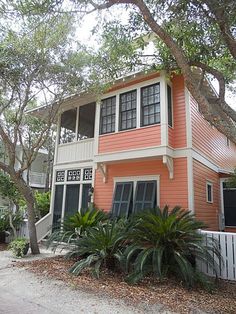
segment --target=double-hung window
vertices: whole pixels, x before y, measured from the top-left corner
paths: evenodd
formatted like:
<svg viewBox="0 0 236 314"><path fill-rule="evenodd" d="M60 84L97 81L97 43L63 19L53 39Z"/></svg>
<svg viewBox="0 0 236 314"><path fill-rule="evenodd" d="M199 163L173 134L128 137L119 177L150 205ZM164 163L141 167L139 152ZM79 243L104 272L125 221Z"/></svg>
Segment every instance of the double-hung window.
<svg viewBox="0 0 236 314"><path fill-rule="evenodd" d="M145 126L160 123L160 83L159 83L141 88L141 126Z"/></svg>
<svg viewBox="0 0 236 314"><path fill-rule="evenodd" d="M120 130L124 130L131 129L136 127L136 111L137 95L137 91L135 90L120 95L120 124L119 128Z"/></svg>
<svg viewBox="0 0 236 314"><path fill-rule="evenodd" d="M120 182L116 183L114 192L112 208L112 216L117 217L123 216L128 217L132 213L136 213L143 210L155 208L157 205L157 181L153 180L148 180L150 181Z"/></svg>
<svg viewBox="0 0 236 314"><path fill-rule="evenodd" d="M100 134L103 134L115 132L115 124L116 104L116 96L112 97L102 100L101 108L100 121Z"/></svg>

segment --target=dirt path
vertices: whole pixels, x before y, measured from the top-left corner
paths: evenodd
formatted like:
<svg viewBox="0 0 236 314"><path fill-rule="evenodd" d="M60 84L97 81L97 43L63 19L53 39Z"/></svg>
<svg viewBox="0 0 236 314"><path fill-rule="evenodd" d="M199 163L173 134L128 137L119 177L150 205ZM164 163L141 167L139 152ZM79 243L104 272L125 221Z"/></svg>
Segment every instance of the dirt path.
<svg viewBox="0 0 236 314"><path fill-rule="evenodd" d="M107 297L102 297L90 294L67 286L62 282L49 279L41 279L26 270L22 268L14 267L15 260L11 258L11 253L4 251L0 253L0 314L16 314L20 313L29 314L73 314L77 313L104 314L122 313L123 314L149 313L162 314L166 313L172 314L161 306L155 305L155 307L149 308L137 308L127 305L119 300L114 300ZM45 253L40 256L42 259L53 255L52 254ZM29 257L30 261L38 257Z"/></svg>

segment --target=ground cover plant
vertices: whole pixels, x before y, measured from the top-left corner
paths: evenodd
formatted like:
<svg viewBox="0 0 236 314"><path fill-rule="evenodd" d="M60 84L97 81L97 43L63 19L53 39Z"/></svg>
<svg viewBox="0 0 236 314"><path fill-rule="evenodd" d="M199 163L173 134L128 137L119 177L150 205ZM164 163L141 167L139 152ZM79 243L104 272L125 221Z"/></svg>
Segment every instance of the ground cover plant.
<svg viewBox="0 0 236 314"><path fill-rule="evenodd" d="M213 255L220 257L218 243L213 240L204 241L204 235L198 231L206 226L201 222L196 220L192 213L175 206L171 211L167 206L162 209L158 208L145 210L132 216L129 220L124 219L102 220L96 222L96 224L82 224L83 232L75 233L74 224L72 230L59 231L51 236L49 244L55 248L58 244L57 239L74 245L66 248L69 250L66 257L76 259L74 264L69 271L77 276L86 268L92 269L94 276L99 277L100 268L105 268L113 271L122 270L127 282L131 284L135 284L147 277L155 277L159 280L163 280L167 278L174 278L183 282L186 287L190 288L199 283L206 288L210 288L210 282L206 276L197 270L196 263L196 259L207 262L215 273L216 277L220 267L214 262ZM86 211L76 214L78 217L82 215L87 217L91 210ZM85 220L81 219L80 222ZM72 221L74 221L74 215Z"/></svg>
<svg viewBox="0 0 236 314"><path fill-rule="evenodd" d="M67 217L61 225L60 223L55 227L53 232L48 240L47 246L55 250L56 250L58 246L62 243L64 243L66 248L68 244L74 244L76 240L84 234L89 228L97 226L101 222L105 222L108 218L107 214L101 210L95 208L92 206L86 209L82 209L74 215Z"/></svg>

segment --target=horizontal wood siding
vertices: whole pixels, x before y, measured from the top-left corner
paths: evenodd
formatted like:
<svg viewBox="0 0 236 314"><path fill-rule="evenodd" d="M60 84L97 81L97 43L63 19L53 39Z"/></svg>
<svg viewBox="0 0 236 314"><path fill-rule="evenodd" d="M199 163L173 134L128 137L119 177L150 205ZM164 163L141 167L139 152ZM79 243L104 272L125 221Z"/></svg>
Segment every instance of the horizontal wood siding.
<svg viewBox="0 0 236 314"><path fill-rule="evenodd" d="M174 129L170 127L168 129L168 145L173 148L174 146Z"/></svg>
<svg viewBox="0 0 236 314"><path fill-rule="evenodd" d="M188 204L187 172L187 158L174 159L174 179L169 179L169 173L166 167L161 160L152 160L148 161L123 163L107 165L107 182L103 183L103 177L99 171L96 171L95 180L95 184L94 199L96 206L106 211L110 211L112 202L114 183L113 177L143 176L148 175L160 175L160 204L162 208L166 203L171 207L178 205L182 206L183 208L187 208Z"/></svg>
<svg viewBox="0 0 236 314"><path fill-rule="evenodd" d="M191 97L191 105L192 127L192 136L193 148L194 148L201 152L211 161L221 168L231 170L236 166L236 145L230 141L230 146L227 146L227 139L225 135L221 133L215 128L208 123L203 117L198 110L197 102Z"/></svg>
<svg viewBox="0 0 236 314"><path fill-rule="evenodd" d="M161 142L161 130L160 125L153 125L155 126L150 126L137 129L110 134L100 136L99 141L99 153L117 152L122 151L141 148L150 147L160 146Z"/></svg>
<svg viewBox="0 0 236 314"><path fill-rule="evenodd" d="M196 217L200 220L207 224L210 230L219 230L218 220L218 216L220 211L220 182L218 173L217 173L195 160L193 162L194 186L194 205ZM213 183L213 203L208 203L206 200L206 182L209 181Z"/></svg>
<svg viewBox="0 0 236 314"><path fill-rule="evenodd" d="M172 80L173 105L173 117L174 115L173 124L173 134L172 136L170 130L169 133L170 146L174 148L181 148L186 147L186 116L185 95L185 90L184 81L182 76L174 76ZM173 138L174 139L170 138L173 136Z"/></svg>

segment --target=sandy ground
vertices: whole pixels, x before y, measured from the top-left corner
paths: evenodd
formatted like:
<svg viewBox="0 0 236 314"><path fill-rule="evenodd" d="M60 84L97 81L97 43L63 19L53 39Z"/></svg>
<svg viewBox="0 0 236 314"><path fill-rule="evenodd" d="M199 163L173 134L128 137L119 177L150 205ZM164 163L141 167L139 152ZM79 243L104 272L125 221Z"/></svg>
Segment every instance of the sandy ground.
<svg viewBox="0 0 236 314"><path fill-rule="evenodd" d="M0 254L0 313L3 314L63 314L81 313L100 314L111 314L115 313L134 314L139 313L172 314L160 305L156 305L151 307L136 307L127 305L122 301L87 293L80 290L76 290L75 287L68 287L63 282L45 278L41 279L23 268L14 267L14 263L20 260L12 258L11 253L3 250ZM40 256L30 256L21 260L23 261L41 258L53 257L53 254L44 250Z"/></svg>

